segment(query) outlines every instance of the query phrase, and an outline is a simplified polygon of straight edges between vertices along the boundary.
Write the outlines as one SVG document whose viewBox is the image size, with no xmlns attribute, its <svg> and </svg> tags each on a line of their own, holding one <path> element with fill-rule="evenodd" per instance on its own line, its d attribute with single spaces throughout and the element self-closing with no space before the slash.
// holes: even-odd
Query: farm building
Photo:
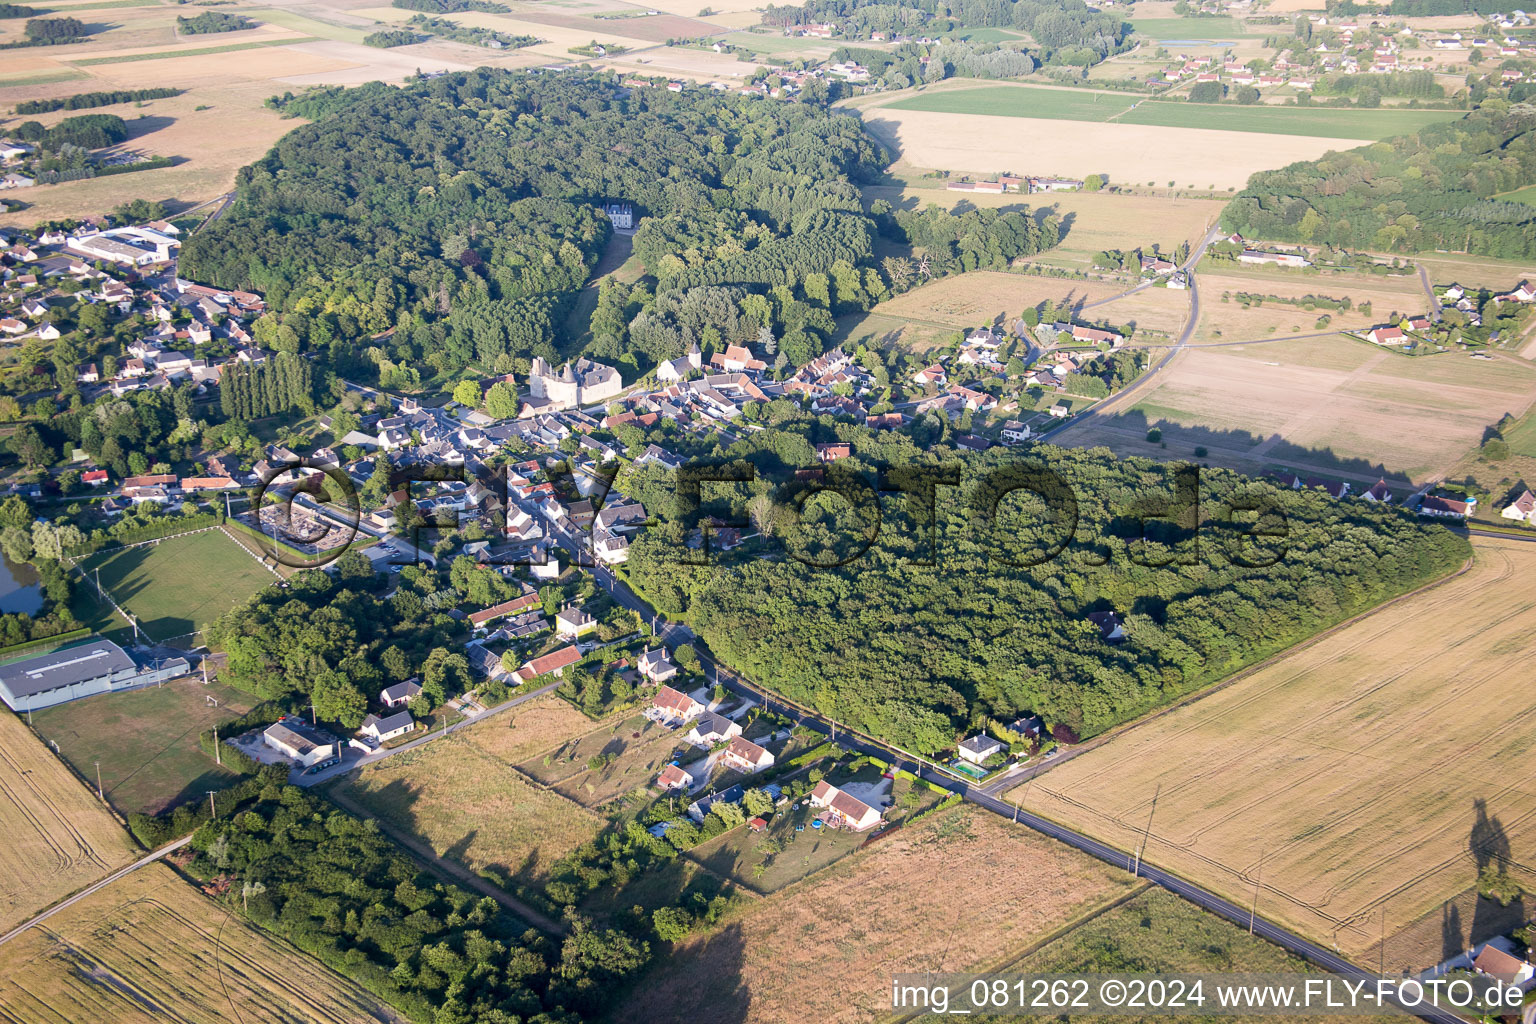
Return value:
<svg viewBox="0 0 1536 1024">
<path fill-rule="evenodd" d="M 101 638 L 94 638 L 86 643 L 0 666 L 0 698 L 13 710 L 19 712 L 41 709 L 96 694 L 121 691 L 158 683 L 183 675 L 190 671 L 189 663 L 182 658 L 158 661 L 142 667 L 116 644 Z"/>
<path fill-rule="evenodd" d="M 339 746 L 334 737 L 299 718 L 286 717 L 264 730 L 263 739 L 267 746 L 307 768 L 339 753 Z"/>
</svg>

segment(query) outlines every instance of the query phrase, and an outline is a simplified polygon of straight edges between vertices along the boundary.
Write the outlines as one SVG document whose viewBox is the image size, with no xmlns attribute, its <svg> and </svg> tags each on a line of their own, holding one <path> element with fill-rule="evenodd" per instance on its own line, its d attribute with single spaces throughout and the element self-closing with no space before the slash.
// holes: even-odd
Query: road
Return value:
<svg viewBox="0 0 1536 1024">
<path fill-rule="evenodd" d="M 135 862 L 112 873 L 95 883 L 44 911 L 23 924 L 0 936 L 0 946 L 63 910 L 132 872 L 159 860 L 189 843 L 193 836 L 189 835 L 161 847 Z"/>
<path fill-rule="evenodd" d="M 1221 234 L 1219 224 L 1213 224 L 1179 269 L 1185 272 L 1189 283 L 1190 307 L 1187 321 L 1177 341 L 1154 366 L 1113 396 L 1095 405 L 1083 416 L 1064 421 L 1038 434 L 1035 440 L 1042 441 L 1066 427 L 1098 414 L 1111 405 L 1118 405 L 1121 398 L 1135 391 L 1150 381 L 1188 344 L 1198 325 L 1200 313 L 1199 289 L 1197 275 L 1192 272 L 1206 250 Z"/>
<path fill-rule="evenodd" d="M 757 688 L 715 662 L 705 645 L 688 626 L 666 621 L 607 569 L 601 565 L 590 567 L 598 583 L 617 602 L 656 624 L 656 635 L 669 645 L 692 644 L 704 668 L 729 690 L 762 703 L 765 709 L 837 740 L 842 746 L 864 754 L 871 754 L 926 781 L 935 783 L 984 809 L 1014 821 L 1112 865 L 1130 870 L 1207 910 L 1241 926 L 1250 925 L 1250 911 L 1206 889 L 1148 863 L 1136 864 L 1133 855 L 1009 804 L 948 769 L 827 720 L 819 714 Z M 1256 915 L 1251 919 L 1254 933 L 1332 973 L 1351 978 L 1374 977 L 1337 953 Z M 1433 1024 L 1463 1024 L 1460 1017 L 1437 1008 L 1405 1007 L 1405 1011 Z M 574 555 L 585 547 L 580 540 L 556 528 L 550 534 Z M 1191 334 L 1199 310 L 1192 294 L 1191 320 L 1180 340 L 1181 347 Z M 1214 235 L 1214 230 L 1191 256 L 1191 266 Z M 1047 770 L 1044 763 L 1033 771 Z"/>
<path fill-rule="evenodd" d="M 1421 283 L 1429 300 L 1432 319 L 1437 322 L 1441 319 L 1442 307 L 1438 297 L 1434 291 L 1426 270 L 1420 263 L 1417 268 Z"/>
</svg>

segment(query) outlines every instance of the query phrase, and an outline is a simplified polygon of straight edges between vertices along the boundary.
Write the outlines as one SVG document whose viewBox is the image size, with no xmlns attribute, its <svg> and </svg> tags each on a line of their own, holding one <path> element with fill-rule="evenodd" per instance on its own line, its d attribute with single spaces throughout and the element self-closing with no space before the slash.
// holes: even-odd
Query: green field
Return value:
<svg viewBox="0 0 1536 1024">
<path fill-rule="evenodd" d="M 911 110 L 1084 121 L 1104 121 L 1129 109 L 1135 98 L 1124 95 L 1086 90 L 1005 86 L 991 86 L 981 88 L 945 91 L 919 95 L 887 105 L 884 109 Z"/>
<path fill-rule="evenodd" d="M 1503 200 L 1524 203 L 1531 205 L 1536 205 L 1536 185 L 1532 185 L 1495 197 Z"/>
<path fill-rule="evenodd" d="M 73 65 L 81 67 L 216 54 L 272 46 L 282 46 L 321 41 L 313 36 L 229 44 L 190 49 L 75 59 L 70 61 Z"/>
<path fill-rule="evenodd" d="M 1023 33 L 992 27 L 983 27 L 963 31 L 956 34 L 958 38 L 973 42 L 1000 43 L 1027 38 Z"/>
<path fill-rule="evenodd" d="M 198 733 L 250 709 L 255 702 L 250 696 L 215 683 L 205 687 L 197 676 L 138 690 L 93 696 L 33 713 L 34 726 L 43 739 L 57 745 L 58 752 L 84 778 L 94 783 L 97 760 L 106 799 L 121 813 L 156 813 L 170 806 L 196 799 L 207 800 L 206 791 L 225 788 L 241 777 L 216 765 L 198 746 Z M 217 708 L 208 702 L 209 695 L 220 702 Z"/>
<path fill-rule="evenodd" d="M 1135 32 L 1152 40 L 1175 40 L 1208 41 L 1247 38 L 1251 36 L 1268 34 L 1262 31 L 1250 32 L 1236 19 L 1228 17 L 1198 18 L 1173 18 L 1132 19 L 1130 23 Z"/>
<path fill-rule="evenodd" d="M 1389 109 L 1364 110 L 1311 107 L 1245 106 L 1152 101 L 1143 103 L 1117 119 L 1120 123 L 1310 136 L 1330 138 L 1375 140 L 1414 132 L 1427 125 L 1461 118 L 1465 114 L 1457 111 Z"/>
<path fill-rule="evenodd" d="M 1375 140 L 1416 131 L 1423 126 L 1463 117 L 1459 111 L 1388 109 L 1366 110 L 1315 107 L 1243 106 L 1232 104 L 1196 104 L 1175 101 L 1139 100 L 1132 96 L 1086 90 L 1004 86 L 990 86 L 917 95 L 888 105 L 888 109 L 1100 122 L 1172 127 L 1200 128 L 1257 133 Z"/>
<path fill-rule="evenodd" d="M 101 585 L 125 610 L 139 619 L 139 628 L 151 639 L 163 642 L 201 629 L 275 579 L 245 550 L 218 529 L 131 548 L 108 552 L 83 560 L 78 567 L 93 582 L 99 569 Z M 93 598 L 94 587 L 89 581 L 75 589 Z"/>
</svg>

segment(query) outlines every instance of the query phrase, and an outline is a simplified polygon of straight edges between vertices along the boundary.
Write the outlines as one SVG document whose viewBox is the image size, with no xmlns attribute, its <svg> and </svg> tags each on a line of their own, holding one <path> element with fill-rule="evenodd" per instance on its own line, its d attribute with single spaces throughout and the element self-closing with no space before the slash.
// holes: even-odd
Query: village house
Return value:
<svg viewBox="0 0 1536 1024">
<path fill-rule="evenodd" d="M 653 650 L 647 647 L 638 660 L 637 667 L 641 676 L 652 682 L 660 684 L 676 676 L 678 671 L 677 666 L 672 663 L 669 652 L 664 647 Z"/>
<path fill-rule="evenodd" d="M 1509 505 L 1502 510 L 1501 517 L 1508 519 L 1523 522 L 1529 522 L 1534 511 L 1536 513 L 1536 496 L 1527 488 Z"/>
<path fill-rule="evenodd" d="M 1027 441 L 1034 435 L 1030 427 L 1017 420 L 1008 420 L 1003 425 L 1001 432 L 1002 441 L 1006 445 L 1018 444 Z"/>
<path fill-rule="evenodd" d="M 1359 495 L 1366 501 L 1376 503 L 1388 503 L 1392 501 L 1393 493 L 1386 484 L 1384 479 L 1380 479 L 1373 486 Z"/>
<path fill-rule="evenodd" d="M 1268 264 L 1272 263 L 1283 267 L 1300 268 L 1311 266 L 1311 262 L 1298 254 L 1262 251 L 1261 250 L 1246 249 L 1237 256 L 1239 262 L 1251 264 Z"/>
<path fill-rule="evenodd" d="M 1126 636 L 1121 622 L 1116 612 L 1112 611 L 1100 611 L 1087 614 L 1087 620 L 1098 628 L 1103 640 L 1110 642 L 1117 642 L 1123 640 Z"/>
<path fill-rule="evenodd" d="M 401 711 L 385 717 L 369 714 L 363 721 L 358 733 L 382 743 L 413 731 L 417 727 L 409 711 Z"/>
<path fill-rule="evenodd" d="M 109 474 L 107 470 L 101 469 L 89 470 L 83 473 L 81 478 L 83 482 L 89 486 L 98 487 L 105 485 L 109 479 Z"/>
<path fill-rule="evenodd" d="M 1488 942 L 1482 949 L 1474 960 L 1472 966 L 1478 973 L 1494 978 L 1505 985 L 1523 987 L 1536 976 L 1536 967 L 1524 960 Z"/>
<path fill-rule="evenodd" d="M 1476 499 L 1470 496 L 1463 500 L 1430 494 L 1423 497 L 1418 511 L 1421 516 L 1464 520 L 1474 513 L 1476 506 Z"/>
<path fill-rule="evenodd" d="M 662 686 L 651 700 L 650 706 L 647 710 L 647 716 L 664 723 L 671 722 L 683 724 L 693 721 L 705 712 L 705 705 L 691 696 L 667 686 Z"/>
<path fill-rule="evenodd" d="M 710 711 L 705 711 L 695 719 L 692 730 L 684 737 L 687 742 L 697 747 L 706 748 L 742 735 L 742 727 L 736 722 Z"/>
<path fill-rule="evenodd" d="M 1398 327 L 1389 325 L 1372 328 L 1366 335 L 1369 340 L 1379 345 L 1405 345 L 1408 339 L 1404 331 Z"/>
<path fill-rule="evenodd" d="M 421 687 L 417 679 L 413 678 L 408 680 L 394 684 L 381 690 L 379 700 L 385 707 L 394 708 L 405 706 L 412 699 L 421 693 Z"/>
<path fill-rule="evenodd" d="M 526 683 L 546 674 L 553 674 L 558 677 L 562 676 L 565 668 L 575 664 L 581 660 L 581 654 L 575 646 L 569 646 L 560 650 L 529 661 L 514 673 L 519 685 Z"/>
<path fill-rule="evenodd" d="M 668 764 L 660 772 L 657 779 L 657 785 L 667 791 L 687 791 L 693 787 L 695 780 L 692 774 L 675 764 Z"/>
<path fill-rule="evenodd" d="M 985 733 L 981 733 L 961 741 L 957 747 L 958 756 L 962 759 L 974 764 L 980 765 L 989 758 L 995 755 L 1003 753 L 1005 748 L 1001 741 Z"/>
<path fill-rule="evenodd" d="M 750 774 L 764 770 L 774 764 L 774 756 L 763 747 L 738 735 L 731 739 L 726 749 L 721 754 L 717 763 L 745 774 Z"/>
<path fill-rule="evenodd" d="M 579 637 L 587 633 L 595 631 L 597 627 L 596 619 L 581 608 L 572 608 L 568 607 L 556 615 L 556 634 L 563 638 Z"/>
<path fill-rule="evenodd" d="M 822 809 L 824 819 L 831 824 L 845 827 L 853 831 L 866 831 L 882 821 L 880 811 L 823 780 L 817 784 L 810 797 L 812 807 Z"/>
</svg>

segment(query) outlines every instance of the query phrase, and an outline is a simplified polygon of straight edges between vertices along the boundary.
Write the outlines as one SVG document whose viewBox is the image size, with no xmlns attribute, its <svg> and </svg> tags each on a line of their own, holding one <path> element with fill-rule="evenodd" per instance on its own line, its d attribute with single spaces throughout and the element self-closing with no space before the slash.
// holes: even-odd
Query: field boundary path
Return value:
<svg viewBox="0 0 1536 1024">
<path fill-rule="evenodd" d="M 155 862 L 186 845 L 193 837 L 189 834 L 162 847 L 140 859 L 114 872 L 47 909 L 23 924 L 0 936 L 0 946 L 90 895 L 130 873 Z"/>
<path fill-rule="evenodd" d="M 429 868 L 494 900 L 526 922 L 552 935 L 564 935 L 567 930 L 566 924 L 554 920 L 481 877 L 463 865 L 441 856 L 415 837 L 402 832 L 384 821 L 372 815 L 341 793 L 331 790 L 325 795 L 343 810 L 361 819 L 374 821 L 380 831 Z"/>
</svg>

